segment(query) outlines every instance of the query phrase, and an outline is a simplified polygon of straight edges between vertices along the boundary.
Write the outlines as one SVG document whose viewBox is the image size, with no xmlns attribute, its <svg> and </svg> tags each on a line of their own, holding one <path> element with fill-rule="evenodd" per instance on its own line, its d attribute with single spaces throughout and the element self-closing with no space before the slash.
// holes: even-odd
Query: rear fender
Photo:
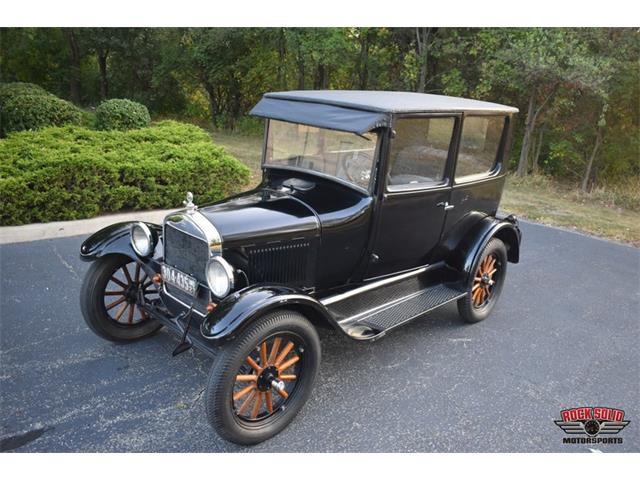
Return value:
<svg viewBox="0 0 640 480">
<path fill-rule="evenodd" d="M 299 311 L 316 325 L 328 325 L 342 332 L 335 320 L 322 304 L 312 297 L 297 289 L 283 286 L 258 285 L 243 289 L 228 296 L 219 303 L 213 311 L 208 314 L 201 324 L 201 335 L 214 343 L 221 343 L 235 338 L 257 319 L 272 310 L 285 308 Z"/>
<path fill-rule="evenodd" d="M 501 220 L 491 216 L 486 216 L 476 222 L 472 226 L 459 241 L 455 248 L 451 248 L 447 264 L 463 274 L 465 280 L 475 270 L 475 266 L 481 253 L 492 238 L 498 238 L 503 241 L 507 249 L 507 260 L 512 263 L 518 263 L 521 239 L 521 233 L 517 220 L 513 215 Z"/>
</svg>

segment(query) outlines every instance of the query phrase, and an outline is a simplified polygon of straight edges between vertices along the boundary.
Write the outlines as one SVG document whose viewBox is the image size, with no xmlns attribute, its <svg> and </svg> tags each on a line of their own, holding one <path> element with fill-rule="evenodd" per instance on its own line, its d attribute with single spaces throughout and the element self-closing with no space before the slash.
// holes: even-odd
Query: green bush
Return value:
<svg viewBox="0 0 640 480">
<path fill-rule="evenodd" d="M 111 99 L 103 102 L 96 108 L 96 125 L 99 130 L 124 130 L 141 128 L 148 126 L 150 122 L 150 116 L 147 107 L 139 103 L 124 99 Z"/>
<path fill-rule="evenodd" d="M 77 124 L 81 123 L 83 115 L 81 110 L 72 104 L 49 93 L 37 85 L 26 83 L 15 82 L 0 85 L 0 134 L 4 136 L 10 132 L 25 130 L 33 130 L 50 126 L 59 126 L 67 124 Z"/>
<path fill-rule="evenodd" d="M 46 90 L 36 84 L 17 82 L 10 83 L 4 83 L 0 84 L 0 105 L 10 98 L 20 95 L 28 94 L 33 95 L 51 95 Z"/>
<path fill-rule="evenodd" d="M 7 139 L 0 141 L 0 201 L 3 206 L 0 216 L 0 225 L 15 225 L 28 223 L 85 218 L 108 212 L 180 207 L 186 191 L 192 191 L 199 203 L 215 201 L 241 190 L 249 182 L 249 170 L 222 148 L 214 145 L 207 133 L 198 127 L 166 120 L 152 127 L 127 131 L 96 131 L 76 126 L 53 127 L 34 132 L 22 132 L 10 134 Z"/>
</svg>

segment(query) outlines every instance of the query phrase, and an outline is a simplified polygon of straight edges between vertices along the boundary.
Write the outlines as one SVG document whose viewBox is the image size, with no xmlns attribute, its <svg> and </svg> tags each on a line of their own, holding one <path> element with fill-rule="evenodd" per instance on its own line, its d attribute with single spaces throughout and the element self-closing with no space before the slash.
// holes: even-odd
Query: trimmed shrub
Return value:
<svg viewBox="0 0 640 480">
<path fill-rule="evenodd" d="M 20 95 L 28 94 L 31 95 L 51 95 L 46 90 L 36 84 L 19 82 L 13 82 L 9 83 L 4 83 L 0 84 L 0 107 L 7 99 Z"/>
<path fill-rule="evenodd" d="M 128 131 L 95 131 L 78 126 L 51 127 L 35 132 L 14 133 L 0 143 L 0 201 L 3 207 L 0 213 L 0 225 L 15 225 L 28 223 L 85 218 L 108 212 L 180 207 L 186 191 L 192 191 L 200 203 L 215 201 L 242 190 L 249 183 L 250 170 L 220 147 L 214 145 L 206 132 L 195 126 L 166 120 L 152 127 Z"/>
<path fill-rule="evenodd" d="M 124 99 L 111 99 L 103 102 L 96 108 L 96 125 L 99 130 L 124 130 L 141 128 L 148 126 L 150 122 L 150 116 L 147 107 L 139 103 Z"/>
<path fill-rule="evenodd" d="M 15 132 L 25 130 L 33 130 L 50 126 L 60 126 L 68 124 L 79 124 L 82 119 L 82 111 L 69 102 L 52 95 L 23 94 L 11 97 L 2 103 L 1 110 L 2 133 L 5 135 L 10 132 Z"/>
</svg>

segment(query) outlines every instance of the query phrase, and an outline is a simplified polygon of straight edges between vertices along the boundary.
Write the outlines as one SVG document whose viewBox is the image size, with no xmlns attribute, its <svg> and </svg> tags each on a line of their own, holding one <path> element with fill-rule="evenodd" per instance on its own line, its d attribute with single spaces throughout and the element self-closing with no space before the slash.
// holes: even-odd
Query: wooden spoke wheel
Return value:
<svg viewBox="0 0 640 480">
<path fill-rule="evenodd" d="M 499 267 L 500 261 L 495 253 L 489 253 L 480 263 L 475 274 L 471 291 L 472 295 L 472 300 L 474 308 L 480 308 L 489 302 L 493 293 Z"/>
<path fill-rule="evenodd" d="M 458 300 L 458 312 L 464 320 L 471 323 L 479 322 L 487 317 L 493 309 L 501 293 L 506 274 L 507 262 L 507 252 L 504 244 L 499 238 L 492 238 L 480 255 L 475 270 L 468 283 L 467 295 Z"/>
<path fill-rule="evenodd" d="M 108 315 L 115 323 L 125 326 L 137 325 L 149 319 L 148 314 L 137 303 L 140 294 L 149 302 L 158 297 L 158 289 L 138 262 L 130 261 L 113 272 L 106 286 L 104 293 L 104 307 Z"/>
<path fill-rule="evenodd" d="M 80 304 L 83 316 L 87 324 L 94 333 L 108 340 L 124 342 L 140 339 L 157 331 L 161 326 L 157 321 L 151 318 L 137 302 L 140 295 L 148 302 L 158 298 L 158 291 L 156 287 L 139 264 L 129 257 L 122 255 L 108 255 L 94 261 L 87 272 L 80 292 Z"/>
<path fill-rule="evenodd" d="M 262 420 L 285 407 L 286 402 L 295 389 L 300 375 L 303 370 L 304 348 L 298 344 L 299 340 L 286 336 L 276 336 L 271 339 L 263 341 L 247 358 L 236 376 L 232 398 L 236 415 L 244 420 Z"/>
<path fill-rule="evenodd" d="M 210 374 L 205 397 L 208 420 L 221 437 L 238 444 L 255 444 L 270 438 L 288 425 L 305 403 L 310 394 L 320 361 L 320 342 L 315 328 L 303 315 L 293 311 L 275 311 L 255 320 L 249 328 L 234 340 L 220 348 Z"/>
</svg>

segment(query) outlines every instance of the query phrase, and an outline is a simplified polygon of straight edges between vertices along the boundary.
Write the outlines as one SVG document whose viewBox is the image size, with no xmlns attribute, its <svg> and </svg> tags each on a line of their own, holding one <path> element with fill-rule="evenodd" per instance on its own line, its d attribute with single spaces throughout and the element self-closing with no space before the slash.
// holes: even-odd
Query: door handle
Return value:
<svg viewBox="0 0 640 480">
<path fill-rule="evenodd" d="M 441 206 L 443 207 L 445 211 L 453 209 L 456 206 L 449 203 L 445 201 L 446 202 L 440 202 L 435 206 Z"/>
</svg>

